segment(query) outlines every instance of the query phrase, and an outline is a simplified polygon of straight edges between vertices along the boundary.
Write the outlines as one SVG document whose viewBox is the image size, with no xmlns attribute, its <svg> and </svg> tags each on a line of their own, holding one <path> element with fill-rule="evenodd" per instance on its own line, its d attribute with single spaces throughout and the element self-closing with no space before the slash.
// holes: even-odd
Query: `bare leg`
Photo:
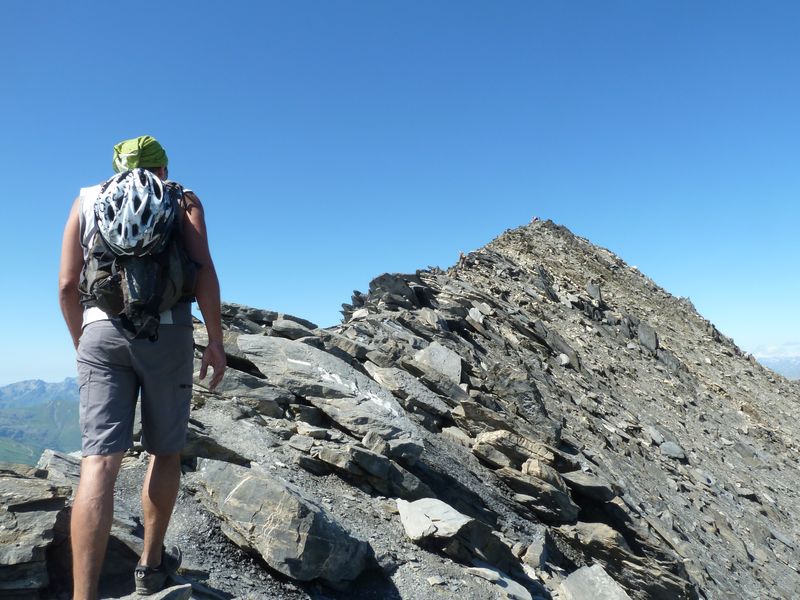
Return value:
<svg viewBox="0 0 800 600">
<path fill-rule="evenodd" d="M 144 518 L 144 546 L 140 564 L 152 567 L 158 567 L 161 563 L 162 546 L 178 493 L 181 473 L 180 464 L 180 453 L 165 455 L 151 456 L 142 492 L 142 503 Z"/>
<path fill-rule="evenodd" d="M 71 516 L 71 543 L 73 560 L 74 600 L 96 600 L 98 591 L 99 577 L 106 549 L 113 516 L 114 497 L 113 493 L 123 454 L 117 453 L 109 455 L 83 457 L 81 465 L 81 473 L 79 485 L 73 504 Z"/>
</svg>

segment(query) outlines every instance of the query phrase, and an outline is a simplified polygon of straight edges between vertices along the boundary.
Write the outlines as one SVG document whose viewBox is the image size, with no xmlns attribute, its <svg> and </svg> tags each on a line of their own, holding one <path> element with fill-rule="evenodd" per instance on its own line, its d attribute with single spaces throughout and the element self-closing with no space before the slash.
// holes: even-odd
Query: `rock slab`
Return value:
<svg viewBox="0 0 800 600">
<path fill-rule="evenodd" d="M 598 563 L 590 567 L 584 566 L 569 575 L 559 588 L 559 596 L 561 600 L 631 600 L 629 595 L 611 578 Z"/>
<path fill-rule="evenodd" d="M 198 466 L 199 481 L 211 497 L 209 508 L 223 520 L 225 534 L 243 548 L 256 552 L 275 570 L 300 581 L 319 579 L 336 586 L 352 581 L 374 560 L 372 550 L 367 543 L 353 537 L 299 489 L 281 479 L 256 470 L 211 460 L 200 460 Z"/>
</svg>

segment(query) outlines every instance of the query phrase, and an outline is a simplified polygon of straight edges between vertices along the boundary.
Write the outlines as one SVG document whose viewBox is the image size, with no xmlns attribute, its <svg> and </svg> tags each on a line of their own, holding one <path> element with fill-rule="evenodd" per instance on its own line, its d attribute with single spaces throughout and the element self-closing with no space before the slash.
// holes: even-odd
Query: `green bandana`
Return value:
<svg viewBox="0 0 800 600">
<path fill-rule="evenodd" d="M 150 136 L 141 136 L 136 138 L 123 141 L 114 146 L 113 163 L 113 168 L 116 173 L 136 168 L 160 167 L 168 165 L 168 158 L 163 148 L 156 139 Z"/>
</svg>

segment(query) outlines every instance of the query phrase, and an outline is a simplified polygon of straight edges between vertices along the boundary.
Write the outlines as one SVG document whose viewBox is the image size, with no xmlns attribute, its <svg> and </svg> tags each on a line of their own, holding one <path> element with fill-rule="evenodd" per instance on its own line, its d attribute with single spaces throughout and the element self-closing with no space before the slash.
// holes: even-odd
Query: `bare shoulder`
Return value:
<svg viewBox="0 0 800 600">
<path fill-rule="evenodd" d="M 203 207 L 201 202 L 198 196 L 191 190 L 184 191 L 184 208 L 187 214 L 191 215 L 193 211 L 202 214 L 203 212 Z"/>
<path fill-rule="evenodd" d="M 79 220 L 81 208 L 81 196 L 76 197 L 71 206 L 69 214 L 67 220 L 67 225 L 75 225 L 79 223 Z"/>
</svg>

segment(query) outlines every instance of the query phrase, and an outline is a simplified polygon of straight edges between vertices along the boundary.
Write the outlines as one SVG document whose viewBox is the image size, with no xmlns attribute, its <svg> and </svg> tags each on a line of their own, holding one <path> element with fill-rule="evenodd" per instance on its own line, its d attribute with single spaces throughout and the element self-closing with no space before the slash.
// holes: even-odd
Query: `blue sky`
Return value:
<svg viewBox="0 0 800 600">
<path fill-rule="evenodd" d="M 0 219 L 2 346 L 0 384 L 31 378 L 58 380 L 75 372 L 72 348 L 57 305 L 57 269 L 63 223 L 78 189 L 109 177 L 112 145 L 145 132 L 159 138 L 170 156 L 170 175 L 196 191 L 206 206 L 212 248 L 226 300 L 294 313 L 328 326 L 338 321 L 340 304 L 382 272 L 452 265 L 461 251 L 471 251 L 535 216 L 551 219 L 621 256 L 675 295 L 689 296 L 700 312 L 747 350 L 799 345 L 797 278 L 800 108 L 800 5 L 794 2 L 680 1 L 539 2 L 334 0 L 270 2 L 145 2 L 123 11 L 116 3 L 8 1 L 0 25 L 0 120 L 4 218 Z"/>
</svg>

